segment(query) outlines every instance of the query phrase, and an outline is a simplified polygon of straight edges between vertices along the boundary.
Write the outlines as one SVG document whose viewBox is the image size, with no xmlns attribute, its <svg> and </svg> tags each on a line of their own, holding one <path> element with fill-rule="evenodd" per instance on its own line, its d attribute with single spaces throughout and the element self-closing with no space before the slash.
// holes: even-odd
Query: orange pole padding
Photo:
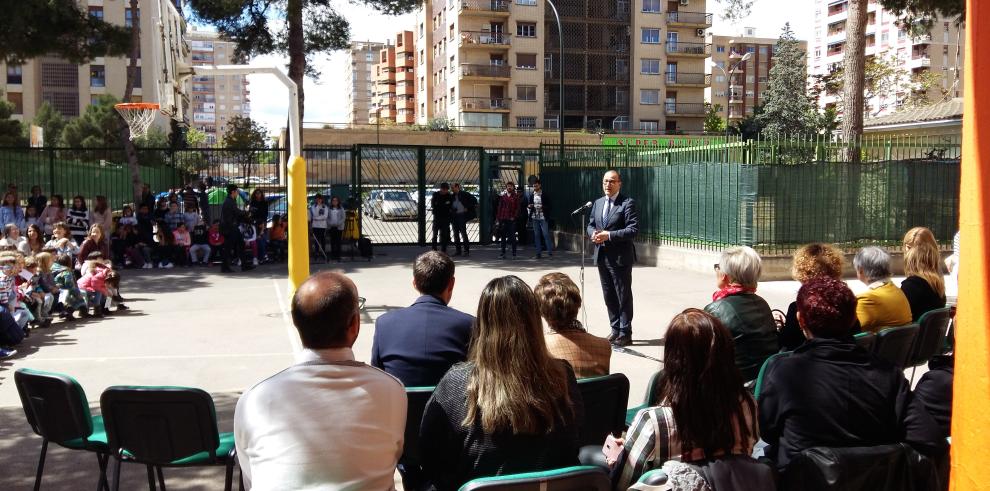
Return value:
<svg viewBox="0 0 990 491">
<path fill-rule="evenodd" d="M 990 488 L 990 373 L 990 263 L 990 230 L 987 226 L 990 221 L 990 3 L 986 0 L 968 0 L 965 43 L 963 145 L 960 196 L 960 229 L 959 290 L 956 320 L 956 339 L 953 401 L 950 490 L 985 490 Z"/>
</svg>

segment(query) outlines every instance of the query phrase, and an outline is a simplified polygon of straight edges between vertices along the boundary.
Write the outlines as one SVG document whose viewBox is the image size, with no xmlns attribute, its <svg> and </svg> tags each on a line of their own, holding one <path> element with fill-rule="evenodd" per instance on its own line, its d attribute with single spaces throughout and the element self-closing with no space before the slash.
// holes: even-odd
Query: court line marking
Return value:
<svg viewBox="0 0 990 491">
<path fill-rule="evenodd" d="M 276 292 L 276 298 L 278 302 L 287 336 L 292 348 L 293 354 L 299 353 L 303 348 L 295 328 L 290 319 L 289 310 L 284 302 L 282 291 L 278 283 L 278 280 L 272 279 Z"/>
<path fill-rule="evenodd" d="M 50 358 L 30 358 L 30 362 L 55 362 L 78 361 L 112 361 L 135 360 L 162 360 L 185 359 L 220 358 L 272 357 L 273 356 L 290 356 L 294 353 L 282 352 L 271 352 L 267 353 L 220 354 L 167 355 L 130 356 L 80 357 Z"/>
</svg>

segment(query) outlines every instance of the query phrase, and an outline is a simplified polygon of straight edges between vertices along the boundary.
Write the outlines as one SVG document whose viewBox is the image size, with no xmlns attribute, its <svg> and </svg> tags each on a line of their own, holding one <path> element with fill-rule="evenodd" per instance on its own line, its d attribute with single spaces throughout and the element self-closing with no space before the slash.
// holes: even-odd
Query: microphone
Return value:
<svg viewBox="0 0 990 491">
<path fill-rule="evenodd" d="M 576 215 L 582 213 L 587 210 L 591 208 L 594 204 L 590 201 L 587 202 L 587 203 L 572 212 L 571 215 Z"/>
</svg>

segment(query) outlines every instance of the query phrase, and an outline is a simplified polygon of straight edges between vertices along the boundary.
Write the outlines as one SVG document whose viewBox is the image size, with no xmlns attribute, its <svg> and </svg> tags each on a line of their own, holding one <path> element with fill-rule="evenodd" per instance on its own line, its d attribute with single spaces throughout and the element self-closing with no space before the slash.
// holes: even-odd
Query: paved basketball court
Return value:
<svg viewBox="0 0 990 491">
<path fill-rule="evenodd" d="M 293 352 L 301 348 L 288 316 L 287 283 L 284 265 L 267 265 L 248 273 L 220 275 L 217 268 L 186 268 L 126 271 L 122 295 L 129 299 L 130 312 L 100 320 L 79 321 L 38 331 L 22 344 L 16 357 L 0 361 L 0 425 L 0 489 L 31 489 L 40 442 L 27 425 L 13 381 L 13 370 L 24 367 L 68 373 L 78 379 L 95 408 L 104 387 L 121 384 L 194 386 L 210 392 L 216 400 L 221 431 L 231 431 L 234 405 L 240 392 L 293 362 Z M 658 367 L 664 326 L 674 314 L 690 306 L 702 307 L 710 301 L 715 276 L 643 267 L 634 270 L 635 312 L 634 345 L 612 355 L 612 371 L 625 373 L 631 381 L 631 404 L 641 401 L 648 378 Z M 355 354 L 359 360 L 369 361 L 375 319 L 384 312 L 410 304 L 418 296 L 412 287 L 411 262 L 423 249 L 412 247 L 379 247 L 374 262 L 357 261 L 331 265 L 350 275 L 367 301 Z M 453 307 L 473 314 L 482 288 L 494 276 L 515 274 L 531 285 L 545 272 L 562 271 L 579 281 L 580 255 L 559 252 L 552 260 L 499 260 L 494 247 L 477 247 L 469 259 L 458 259 Z M 91 454 L 50 447 L 44 489 L 75 489 L 96 484 L 96 458 Z M 199 470 L 166 470 L 167 485 L 175 489 L 221 489 L 223 468 Z M 588 267 L 586 278 L 588 324 L 592 333 L 605 336 L 609 331 L 596 268 Z M 774 308 L 785 308 L 797 290 L 796 282 L 762 283 L 759 291 Z M 130 465 L 124 467 L 125 490 L 147 485 L 143 467 Z M 522 250 L 519 257 L 529 257 L 527 248 Z M 314 271 L 328 266 L 314 264 Z"/>
</svg>

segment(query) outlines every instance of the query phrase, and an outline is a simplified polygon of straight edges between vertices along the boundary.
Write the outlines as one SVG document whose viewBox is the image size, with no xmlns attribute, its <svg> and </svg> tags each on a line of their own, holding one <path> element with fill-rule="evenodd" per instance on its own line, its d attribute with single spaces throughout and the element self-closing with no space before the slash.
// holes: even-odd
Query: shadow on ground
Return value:
<svg viewBox="0 0 990 491">
<path fill-rule="evenodd" d="M 0 474 L 0 488 L 7 491 L 30 490 L 33 486 L 42 440 L 32 432 L 20 407 L 0 407 L 0 459 L 3 463 L 3 470 Z M 42 484 L 43 490 L 74 490 L 95 488 L 99 477 L 99 469 L 95 453 L 69 450 L 50 443 Z M 224 466 L 196 468 L 164 468 L 165 486 L 171 490 L 215 490 L 224 488 Z M 219 427 L 221 431 L 232 431 L 234 410 L 239 393 L 212 394 L 216 405 Z M 121 489 L 128 490 L 146 489 L 148 485 L 145 467 L 137 464 L 125 464 L 121 470 Z M 113 464 L 112 460 L 107 477 L 112 480 Z M 235 468 L 234 490 L 237 486 L 238 472 Z M 93 407 L 94 414 L 99 414 L 99 407 Z"/>
</svg>

